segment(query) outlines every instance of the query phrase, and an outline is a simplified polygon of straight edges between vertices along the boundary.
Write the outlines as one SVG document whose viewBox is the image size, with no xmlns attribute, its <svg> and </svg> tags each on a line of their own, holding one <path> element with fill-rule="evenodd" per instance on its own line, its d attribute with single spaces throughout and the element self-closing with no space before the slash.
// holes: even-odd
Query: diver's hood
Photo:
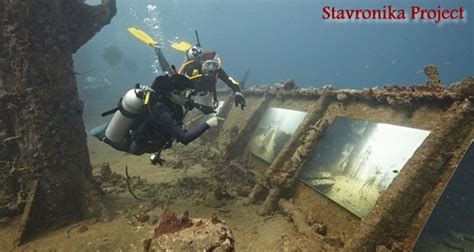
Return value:
<svg viewBox="0 0 474 252">
<path fill-rule="evenodd" d="M 174 91 L 178 91 L 179 92 L 185 90 L 190 89 L 194 86 L 186 76 L 178 74 L 177 74 L 170 76 L 166 75 L 162 75 L 155 78 L 155 80 L 151 86 L 152 89 L 158 92 L 166 94 L 169 94 Z"/>
</svg>

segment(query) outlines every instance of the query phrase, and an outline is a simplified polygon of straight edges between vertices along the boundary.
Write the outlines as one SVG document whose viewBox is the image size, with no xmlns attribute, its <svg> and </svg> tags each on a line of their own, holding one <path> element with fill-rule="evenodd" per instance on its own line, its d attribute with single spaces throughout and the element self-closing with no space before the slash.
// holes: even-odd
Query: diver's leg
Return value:
<svg viewBox="0 0 474 252">
<path fill-rule="evenodd" d="M 101 141 L 102 141 L 115 149 L 121 151 L 128 152 L 129 149 L 127 144 L 116 143 L 112 142 L 106 138 L 105 134 L 108 124 L 109 123 L 105 123 L 105 124 L 99 126 L 95 128 L 94 128 L 90 131 L 91 135 L 92 135 Z"/>
<path fill-rule="evenodd" d="M 155 46 L 154 49 L 158 59 L 158 61 L 163 72 L 167 72 L 172 74 L 171 72 L 172 70 L 169 63 L 168 62 L 164 56 L 161 50 L 158 46 Z"/>
<path fill-rule="evenodd" d="M 105 137 L 105 132 L 108 124 L 106 123 L 105 123 L 90 130 L 91 135 L 92 135 L 101 141 L 103 141 Z"/>
</svg>

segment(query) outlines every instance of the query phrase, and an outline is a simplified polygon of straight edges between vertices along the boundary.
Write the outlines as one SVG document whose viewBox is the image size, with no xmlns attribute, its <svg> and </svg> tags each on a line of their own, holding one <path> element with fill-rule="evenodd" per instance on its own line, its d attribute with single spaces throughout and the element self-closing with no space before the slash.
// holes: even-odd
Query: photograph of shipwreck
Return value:
<svg viewBox="0 0 474 252">
<path fill-rule="evenodd" d="M 384 21 L 327 21 L 320 16 L 326 4 L 340 8 L 382 9 L 387 1 L 354 1 L 172 0 L 0 0 L 0 251 L 382 251 L 453 252 L 474 250 L 474 25 L 469 15 L 474 6 L 473 1 L 388 1 L 393 6 L 407 9 L 418 4 L 426 8 L 463 9 L 468 19 L 439 23 L 426 20 Z"/>
</svg>

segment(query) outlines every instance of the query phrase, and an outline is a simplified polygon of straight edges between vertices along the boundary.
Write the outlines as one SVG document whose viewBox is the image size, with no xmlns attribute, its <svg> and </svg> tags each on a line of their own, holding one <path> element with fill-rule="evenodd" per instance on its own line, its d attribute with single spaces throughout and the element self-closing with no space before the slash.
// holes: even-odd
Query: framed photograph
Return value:
<svg viewBox="0 0 474 252">
<path fill-rule="evenodd" d="M 301 180 L 308 185 L 348 210 L 358 217 L 363 218 L 371 211 L 378 197 L 386 189 L 408 160 L 429 134 L 429 131 L 388 124 L 341 117 L 336 117 L 328 129 L 300 174 Z"/>
<path fill-rule="evenodd" d="M 474 187 L 473 183 L 474 179 L 474 144 L 472 141 L 470 145 L 458 167 L 452 176 L 427 222 L 418 238 L 413 251 L 418 252 L 430 251 L 431 252 L 458 251 L 474 251 Z"/>
<path fill-rule="evenodd" d="M 276 108 L 272 107 L 266 110 L 257 127 L 249 145 L 249 151 L 266 162 L 271 163 L 292 135 L 303 121 L 307 114 L 308 113 L 294 110 Z"/>
</svg>

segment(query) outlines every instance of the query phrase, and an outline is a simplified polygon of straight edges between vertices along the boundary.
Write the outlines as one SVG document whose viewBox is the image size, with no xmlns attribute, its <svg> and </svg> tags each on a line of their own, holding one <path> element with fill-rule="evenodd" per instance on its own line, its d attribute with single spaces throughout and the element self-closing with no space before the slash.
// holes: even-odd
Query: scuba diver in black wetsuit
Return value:
<svg viewBox="0 0 474 252">
<path fill-rule="evenodd" d="M 95 128 L 91 132 L 94 136 L 118 150 L 137 155 L 141 155 L 145 153 L 156 153 L 150 157 L 153 164 L 163 164 L 164 160 L 160 158 L 161 151 L 171 147 L 173 139 L 186 145 L 198 137 L 211 127 L 217 126 L 218 122 L 216 117 L 212 117 L 205 122 L 190 129 L 186 130 L 183 125 L 183 106 L 192 106 L 207 111 L 202 106 L 193 102 L 189 97 L 191 91 L 192 85 L 189 79 L 183 75 L 175 74 L 171 76 L 167 75 L 157 77 L 150 88 L 138 85 L 127 93 L 121 100 L 119 107 L 110 111 L 104 113 L 103 116 L 110 114 L 115 113 L 110 123 Z M 213 112 L 208 109 L 207 112 Z"/>
<path fill-rule="evenodd" d="M 214 117 L 203 123 L 188 130 L 183 129 L 183 122 L 184 114 L 182 106 L 190 106 L 187 104 L 192 103 L 188 97 L 191 92 L 192 85 L 188 78 L 182 75 L 174 75 L 170 77 L 166 75 L 157 77 L 151 87 L 154 91 L 154 95 L 151 96 L 150 104 L 145 108 L 144 119 L 140 123 L 134 133 L 133 139 L 130 146 L 129 152 L 136 155 L 140 155 L 144 153 L 153 153 L 158 152 L 164 148 L 169 148 L 173 139 L 186 145 L 198 137 L 211 127 L 217 125 L 217 119 Z M 155 159 L 152 155 L 152 160 Z"/>
</svg>

